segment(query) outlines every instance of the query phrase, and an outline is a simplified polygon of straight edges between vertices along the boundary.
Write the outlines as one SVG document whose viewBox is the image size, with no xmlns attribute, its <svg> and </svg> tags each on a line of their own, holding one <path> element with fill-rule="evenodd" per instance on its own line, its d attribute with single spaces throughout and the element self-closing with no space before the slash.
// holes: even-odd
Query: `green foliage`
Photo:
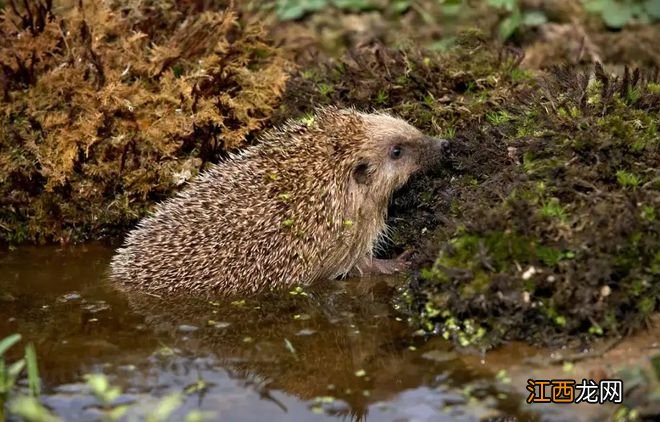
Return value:
<svg viewBox="0 0 660 422">
<path fill-rule="evenodd" d="M 179 394 L 171 394 L 161 399 L 161 400 L 156 407 L 147 417 L 147 422 L 163 422 L 167 420 L 170 416 L 182 403 L 182 396 Z"/>
<path fill-rule="evenodd" d="M 37 397 L 40 393 L 40 382 L 36 356 L 34 345 L 30 342 L 25 348 L 25 357 L 10 364 L 5 361 L 5 353 L 22 339 L 20 334 L 14 334 L 0 340 L 0 422 L 4 422 L 4 408 L 18 380 L 26 368 L 29 391 L 32 397 Z M 20 402 L 16 405 L 19 410 L 25 412 L 24 419 L 32 421 L 49 421 L 54 419 L 48 419 L 48 413 L 42 413 L 46 410 L 35 400 L 29 401 Z"/>
<path fill-rule="evenodd" d="M 495 125 L 500 125 L 509 122 L 512 118 L 512 116 L 507 112 L 502 110 L 502 111 L 493 112 L 489 112 L 489 113 L 485 115 L 489 122 L 490 122 Z"/>
<path fill-rule="evenodd" d="M 560 221 L 565 222 L 567 217 L 567 212 L 561 204 L 558 198 L 551 198 L 543 204 L 541 209 L 541 213 L 544 217 L 555 218 L 559 219 Z"/>
<path fill-rule="evenodd" d="M 280 20 L 294 20 L 299 19 L 309 13 L 317 12 L 327 7 L 336 7 L 343 10 L 360 11 L 368 10 L 375 7 L 369 0 L 276 0 L 275 5 L 275 11 Z M 396 4 L 401 9 L 403 1 Z"/>
<path fill-rule="evenodd" d="M 31 343 L 25 347 L 25 357 L 7 366 L 4 355 L 10 348 L 18 343 L 22 339 L 18 333 L 0 340 L 0 422 L 5 422 L 5 409 L 8 402 L 10 415 L 18 416 L 27 422 L 61 422 L 60 418 L 51 414 L 38 400 L 41 391 L 35 348 Z M 104 374 L 86 374 L 84 378 L 92 394 L 99 402 L 104 421 L 119 421 L 132 406 L 128 404 L 115 404 L 114 402 L 121 396 L 122 392 L 120 388 L 112 385 Z M 165 422 L 183 402 L 184 394 L 180 393 L 174 393 L 162 398 L 146 416 L 146 422 Z M 188 413 L 184 418 L 184 422 L 201 422 L 214 416 L 197 410 Z M 16 391 L 16 383 L 23 373 L 25 368 L 30 396 L 26 396 Z M 200 379 L 192 388 L 188 387 L 184 390 L 185 395 L 196 393 L 206 388 L 205 382 Z"/>
<path fill-rule="evenodd" d="M 659 158 L 657 130 L 657 76 L 652 72 L 624 70 L 621 75 L 608 75 L 597 65 L 591 74 L 568 67 L 557 68 L 544 76 L 530 75 L 528 79 L 501 78 L 474 96 L 489 98 L 489 102 L 469 102 L 472 113 L 447 121 L 441 120 L 445 115 L 439 110 L 427 116 L 418 111 L 414 117 L 441 127 L 456 127 L 458 155 L 452 158 L 458 164 L 456 174 L 449 172 L 454 198 L 436 200 L 436 211 L 451 220 L 436 229 L 434 240 L 436 252 L 425 251 L 431 257 L 400 302 L 411 309 L 411 320 L 424 330 L 445 332 L 446 324 L 457 325 L 456 319 L 441 316 L 443 311 L 476 321 L 488 332 L 478 341 L 484 345 L 497 344 L 504 338 L 521 339 L 540 344 L 562 344 L 577 335 L 586 340 L 641 327 L 659 307 L 660 281 L 659 224 L 654 206 L 660 198 L 660 187 L 654 182 Z M 492 74 L 502 75 L 500 68 L 492 64 Z M 485 58 L 476 55 L 473 60 L 488 63 Z M 463 81 L 463 92 L 470 81 Z M 465 341 L 452 337 L 459 344 Z"/>
<path fill-rule="evenodd" d="M 35 397 L 21 396 L 13 400 L 9 408 L 11 414 L 18 416 L 27 422 L 61 422 L 62 420 L 58 417 L 52 415 L 49 410 L 42 405 Z"/>
<path fill-rule="evenodd" d="M 93 395 L 101 402 L 103 406 L 110 406 L 112 402 L 116 400 L 121 394 L 121 388 L 111 386 L 107 378 L 104 374 L 86 374 L 84 377 Z"/>
<path fill-rule="evenodd" d="M 105 374 L 89 374 L 84 376 L 92 393 L 101 404 L 101 409 L 104 414 L 106 420 L 113 421 L 120 420 L 126 413 L 130 409 L 131 405 L 117 405 L 112 403 L 122 394 L 120 387 L 111 385 Z M 166 396 L 161 399 L 146 416 L 145 420 L 148 422 L 166 422 L 170 417 L 183 403 L 184 397 L 184 393 L 174 393 Z M 183 420 L 186 422 L 200 422 L 212 416 L 204 412 L 196 411 L 190 411 Z M 198 382 L 191 387 L 187 387 L 184 392 L 186 394 L 192 394 L 206 388 L 203 380 L 198 380 Z"/>
<path fill-rule="evenodd" d="M 375 98 L 375 102 L 380 105 L 384 104 L 386 103 L 388 99 L 388 95 L 386 91 L 382 89 L 378 91 Z"/>
<path fill-rule="evenodd" d="M 502 40 L 506 40 L 512 36 L 520 27 L 534 27 L 539 26 L 547 22 L 547 17 L 542 10 L 522 10 L 519 0 L 488 0 L 488 4 L 492 7 L 504 10 L 507 14 L 499 24 L 499 33 Z"/>
<path fill-rule="evenodd" d="M 320 95 L 327 96 L 331 93 L 332 93 L 334 89 L 331 85 L 323 83 L 320 83 L 318 87 Z"/>
<path fill-rule="evenodd" d="M 660 19 L 660 0 L 583 0 L 586 10 L 592 13 L 600 15 L 606 25 L 611 28 L 618 29 L 635 20 L 645 24 L 651 23 Z"/>
<path fill-rule="evenodd" d="M 41 395 L 41 384 L 40 380 L 38 367 L 37 362 L 36 352 L 33 344 L 29 343 L 26 347 L 25 352 L 25 359 L 26 363 L 28 384 L 31 395 L 35 397 Z"/>
<path fill-rule="evenodd" d="M 13 334 L 1 340 L 0 341 L 0 357 L 3 356 L 6 351 L 21 340 L 21 336 L 18 334 Z"/>
<path fill-rule="evenodd" d="M 294 20 L 303 17 L 306 13 L 318 11 L 329 5 L 330 0 L 276 0 L 276 13 L 281 20 Z"/>
<path fill-rule="evenodd" d="M 617 182 L 623 187 L 634 188 L 638 187 L 640 183 L 640 180 L 638 176 L 632 173 L 628 172 L 624 170 L 618 170 L 616 173 Z"/>
</svg>

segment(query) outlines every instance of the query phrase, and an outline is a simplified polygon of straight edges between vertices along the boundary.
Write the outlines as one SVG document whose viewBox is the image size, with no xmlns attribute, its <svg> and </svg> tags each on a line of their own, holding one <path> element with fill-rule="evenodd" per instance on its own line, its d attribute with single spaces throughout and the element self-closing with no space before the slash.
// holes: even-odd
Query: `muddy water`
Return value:
<svg viewBox="0 0 660 422">
<path fill-rule="evenodd" d="M 338 282 L 300 292 L 269 293 L 256 298 L 215 301 L 183 299 L 166 300 L 144 295 L 127 295 L 113 290 L 103 279 L 113 249 L 100 244 L 72 248 L 28 248 L 0 253 L 0 338 L 17 332 L 36 344 L 44 385 L 43 403 L 66 421 L 100 420 L 98 404 L 83 381 L 83 374 L 103 373 L 124 391 L 118 403 L 133 403 L 130 413 L 141 416 L 166 394 L 186 392 L 186 400 L 171 420 L 180 420 L 193 409 L 211 412 L 213 421 L 319 421 L 323 420 L 430 421 L 476 420 L 494 416 L 513 416 L 521 420 L 567 420 L 559 413 L 537 413 L 525 403 L 525 385 L 514 385 L 495 375 L 483 357 L 459 357 L 442 339 L 427 340 L 411 336 L 407 325 L 393 314 L 389 301 L 393 292 L 392 281 L 369 280 Z"/>
</svg>

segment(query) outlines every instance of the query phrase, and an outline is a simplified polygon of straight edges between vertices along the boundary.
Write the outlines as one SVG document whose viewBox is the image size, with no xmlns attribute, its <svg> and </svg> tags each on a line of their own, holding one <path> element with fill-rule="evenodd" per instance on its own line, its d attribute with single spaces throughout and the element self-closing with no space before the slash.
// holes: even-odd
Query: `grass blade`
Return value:
<svg viewBox="0 0 660 422">
<path fill-rule="evenodd" d="M 20 334 L 13 334 L 1 340 L 0 341 L 0 356 L 3 356 L 6 351 L 22 339 Z"/>
<path fill-rule="evenodd" d="M 25 352 L 25 358 L 27 369 L 28 384 L 32 396 L 36 397 L 40 395 L 40 384 L 39 371 L 37 362 L 37 358 L 35 348 L 33 343 L 29 343 L 26 347 Z"/>
</svg>

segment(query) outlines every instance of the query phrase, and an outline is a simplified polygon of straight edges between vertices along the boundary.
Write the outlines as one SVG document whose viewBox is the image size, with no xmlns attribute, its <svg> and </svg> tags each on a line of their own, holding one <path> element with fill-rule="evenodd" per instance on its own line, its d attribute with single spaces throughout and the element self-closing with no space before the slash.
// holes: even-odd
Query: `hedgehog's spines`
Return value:
<svg viewBox="0 0 660 422">
<path fill-rule="evenodd" d="M 318 110 L 309 123 L 291 120 L 260 135 L 257 144 L 237 153 L 230 153 L 226 159 L 202 172 L 175 196 L 158 205 L 152 215 L 143 219 L 129 235 L 111 263 L 112 275 L 118 285 L 128 289 L 164 293 L 187 292 L 201 294 L 252 293 L 266 288 L 287 287 L 345 274 L 359 261 L 370 254 L 384 233 L 386 208 L 393 190 L 407 180 L 408 176 L 421 167 L 417 162 L 429 154 L 430 143 L 419 131 L 402 121 L 384 113 L 371 114 L 326 105 Z M 396 161 L 389 158 L 390 147 L 402 139 L 412 148 L 406 159 Z M 366 160 L 373 170 L 368 183 L 355 175 Z"/>
</svg>

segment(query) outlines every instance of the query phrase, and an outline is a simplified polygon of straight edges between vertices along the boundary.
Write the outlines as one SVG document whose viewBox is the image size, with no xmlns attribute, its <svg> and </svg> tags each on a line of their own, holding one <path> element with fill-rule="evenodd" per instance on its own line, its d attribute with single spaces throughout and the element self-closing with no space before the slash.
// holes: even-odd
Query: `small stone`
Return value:
<svg viewBox="0 0 660 422">
<path fill-rule="evenodd" d="M 64 303 L 81 299 L 81 295 L 77 292 L 71 292 L 63 295 L 58 298 L 58 301 Z"/>
<path fill-rule="evenodd" d="M 196 326 L 183 324 L 178 326 L 178 331 L 184 333 L 190 333 L 198 330 L 198 327 Z"/>
<path fill-rule="evenodd" d="M 223 329 L 228 327 L 232 324 L 229 322 L 225 322 L 213 321 L 212 325 L 209 321 L 209 325 L 210 325 L 215 328 L 219 329 Z"/>
<path fill-rule="evenodd" d="M 522 274 L 522 279 L 525 280 L 529 280 L 536 272 L 536 271 L 535 267 L 531 266 Z"/>
<path fill-rule="evenodd" d="M 453 360 L 458 357 L 457 352 L 436 350 L 433 350 L 422 354 L 422 358 L 430 360 L 437 362 L 445 362 Z"/>
<path fill-rule="evenodd" d="M 607 284 L 600 289 L 600 295 L 603 297 L 608 297 L 611 293 L 611 289 Z"/>
</svg>

